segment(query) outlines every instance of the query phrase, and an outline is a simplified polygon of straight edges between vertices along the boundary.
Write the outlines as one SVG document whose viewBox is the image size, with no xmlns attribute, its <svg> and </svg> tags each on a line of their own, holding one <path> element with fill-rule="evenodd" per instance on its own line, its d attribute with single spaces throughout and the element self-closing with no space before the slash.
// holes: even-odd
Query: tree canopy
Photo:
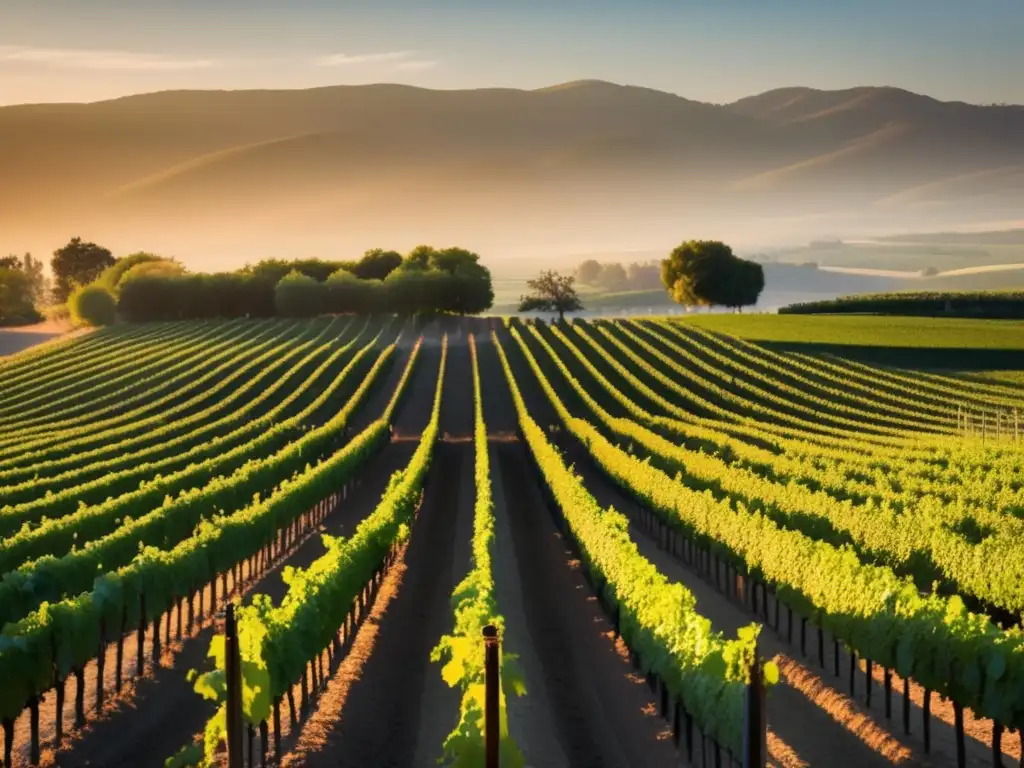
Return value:
<svg viewBox="0 0 1024 768">
<path fill-rule="evenodd" d="M 59 302 L 66 302 L 75 286 L 84 286 L 99 278 L 105 269 L 113 266 L 117 262 L 109 250 L 91 242 L 84 242 L 78 237 L 74 237 L 68 244 L 54 252 L 50 267 L 54 276 L 54 298 Z"/>
<path fill-rule="evenodd" d="M 662 282 L 675 302 L 688 306 L 722 306 L 738 308 L 755 304 L 764 287 L 764 272 L 760 264 L 737 257 L 730 247 L 719 241 L 688 241 L 677 247 L 661 265 Z"/>
<path fill-rule="evenodd" d="M 0 266 L 0 326 L 28 324 L 39 321 L 41 317 L 36 309 L 32 295 L 32 280 L 23 270 Z"/>
<path fill-rule="evenodd" d="M 480 255 L 459 247 L 439 249 L 420 245 L 404 259 L 394 251 L 369 250 L 359 262 L 331 262 L 313 259 L 296 261 L 266 260 L 231 273 L 207 274 L 183 274 L 179 264 L 172 261 L 145 261 L 129 269 L 120 280 L 118 291 L 118 310 L 121 317 L 130 321 L 183 319 L 193 317 L 229 317 L 308 316 L 326 312 L 393 313 L 399 314 L 440 313 L 475 314 L 492 307 L 493 290 L 490 272 L 480 262 Z M 363 276 L 386 275 L 384 279 Z"/>
<path fill-rule="evenodd" d="M 145 264 L 159 264 L 164 263 L 179 264 L 175 261 L 147 252 L 137 252 L 124 257 L 117 258 L 114 264 L 104 269 L 95 282 L 109 290 L 116 292 L 120 284 L 129 273 L 138 274 L 144 271 L 149 273 L 149 270 L 136 270 L 135 268 Z M 179 265 L 179 271 L 185 271 Z"/>
<path fill-rule="evenodd" d="M 377 248 L 366 251 L 363 257 L 353 265 L 350 271 L 358 278 L 366 280 L 383 280 L 403 263 L 401 254 L 395 251 Z"/>
<path fill-rule="evenodd" d="M 531 294 L 521 297 L 519 311 L 551 311 L 558 312 L 559 318 L 563 320 L 565 312 L 573 312 L 585 309 L 574 287 L 575 277 L 571 275 L 562 275 L 552 270 L 545 270 L 536 278 L 527 282 L 528 287 L 532 290 Z"/>
<path fill-rule="evenodd" d="M 593 259 L 589 259 L 582 262 L 576 267 L 575 274 L 577 281 L 581 284 L 594 287 L 598 287 L 610 292 L 654 289 L 661 286 L 660 273 L 660 262 L 654 261 L 641 263 L 636 261 L 626 265 L 620 262 L 599 262 Z"/>
<path fill-rule="evenodd" d="M 601 263 L 593 259 L 589 259 L 580 263 L 576 270 L 576 277 L 582 285 L 597 285 L 603 270 Z"/>
<path fill-rule="evenodd" d="M 326 311 L 328 290 L 326 285 L 297 270 L 293 270 L 280 280 L 275 287 L 275 306 L 277 315 L 283 317 L 312 317 Z"/>
<path fill-rule="evenodd" d="M 598 279 L 598 284 L 607 290 L 622 290 L 627 282 L 627 273 L 625 268 L 618 262 L 612 262 L 603 265 L 601 273 Z"/>
</svg>

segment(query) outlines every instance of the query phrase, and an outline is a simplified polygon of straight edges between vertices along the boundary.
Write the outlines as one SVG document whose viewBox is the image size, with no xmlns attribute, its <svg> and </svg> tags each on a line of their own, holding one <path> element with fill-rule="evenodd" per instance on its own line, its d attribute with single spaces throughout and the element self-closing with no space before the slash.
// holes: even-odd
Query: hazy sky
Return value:
<svg viewBox="0 0 1024 768">
<path fill-rule="evenodd" d="M 657 88 L 704 101 L 725 102 L 787 84 L 837 89 L 859 85 L 895 85 L 943 99 L 1024 104 L 1024 0 L 620 0 L 489 0 L 362 0 L 3 0 L 0 6 L 0 104 L 52 101 L 86 101 L 168 88 L 287 88 L 386 81 L 440 88 L 503 86 L 534 88 L 574 79 L 597 78 Z"/>
</svg>

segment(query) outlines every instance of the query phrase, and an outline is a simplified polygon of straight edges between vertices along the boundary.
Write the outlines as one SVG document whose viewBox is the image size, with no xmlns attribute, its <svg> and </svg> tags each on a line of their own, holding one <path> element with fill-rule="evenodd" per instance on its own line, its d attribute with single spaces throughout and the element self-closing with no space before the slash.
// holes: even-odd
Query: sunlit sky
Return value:
<svg viewBox="0 0 1024 768">
<path fill-rule="evenodd" d="M 780 86 L 801 85 L 827 89 L 869 85 L 893 85 L 948 100 L 1024 103 L 1024 0 L 670 0 L 507 0 L 501 3 L 464 0 L 334 0 L 4 0 L 0 8 L 0 104 L 96 100 L 141 92 L 178 88 L 291 88 L 376 82 L 399 82 L 433 88 L 513 87 L 534 88 L 575 79 L 596 78 L 662 89 L 694 99 L 722 103 Z"/>
</svg>

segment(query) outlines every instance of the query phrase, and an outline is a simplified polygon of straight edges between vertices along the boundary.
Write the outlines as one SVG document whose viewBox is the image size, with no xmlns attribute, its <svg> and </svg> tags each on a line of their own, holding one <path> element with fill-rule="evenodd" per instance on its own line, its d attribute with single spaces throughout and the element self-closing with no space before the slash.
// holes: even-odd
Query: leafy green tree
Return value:
<svg viewBox="0 0 1024 768">
<path fill-rule="evenodd" d="M 355 266 L 352 262 L 332 261 L 317 259 L 309 259 L 288 261 L 279 259 L 265 259 L 254 265 L 247 265 L 237 272 L 252 278 L 258 282 L 275 286 L 282 279 L 292 271 L 297 271 L 319 282 L 323 282 L 339 268 L 351 269 Z"/>
<path fill-rule="evenodd" d="M 442 303 L 447 275 L 437 270 L 421 269 L 413 267 L 394 271 L 383 281 L 384 305 L 391 311 L 400 315 L 414 315 L 438 310 Z"/>
<path fill-rule="evenodd" d="M 466 272 L 471 272 L 477 269 L 483 269 L 479 263 L 479 255 L 469 250 L 457 247 L 451 247 L 439 250 L 433 250 L 430 256 L 428 264 L 430 268 L 437 269 L 453 275 L 461 271 Z"/>
<path fill-rule="evenodd" d="M 79 324 L 94 326 L 104 326 L 114 324 L 117 318 L 117 300 L 112 291 L 98 284 L 91 284 L 83 286 L 76 287 L 68 299 L 68 309 L 74 321 Z"/>
<path fill-rule="evenodd" d="M 493 305 L 493 285 L 490 271 L 480 263 L 480 257 L 477 253 L 458 247 L 450 247 L 442 250 L 435 250 L 430 259 L 430 267 L 448 276 L 436 308 L 440 311 L 450 312 L 462 315 L 467 314 L 474 314 L 485 311 Z"/>
<path fill-rule="evenodd" d="M 33 286 L 31 277 L 20 269 L 0 267 L 0 326 L 17 325 L 23 325 L 37 322 L 42 319 L 36 308 L 33 296 Z"/>
<path fill-rule="evenodd" d="M 353 267 L 351 271 L 358 278 L 366 280 L 383 280 L 402 264 L 402 256 L 398 252 L 391 250 L 386 251 L 378 248 L 366 251 L 364 255 Z"/>
<path fill-rule="evenodd" d="M 597 261 L 593 259 L 583 261 L 579 264 L 576 270 L 576 278 L 581 284 L 588 285 L 597 285 L 602 272 L 602 265 Z"/>
<path fill-rule="evenodd" d="M 327 289 L 327 308 L 329 312 L 371 314 L 381 310 L 383 292 L 382 281 L 373 279 L 363 279 L 344 269 L 339 269 L 329 277 L 325 284 Z"/>
<path fill-rule="evenodd" d="M 319 315 L 327 309 L 328 289 L 326 285 L 305 274 L 296 270 L 283 277 L 275 288 L 275 306 L 278 316 L 287 317 L 307 317 Z"/>
<path fill-rule="evenodd" d="M 55 278 L 54 297 L 58 302 L 66 302 L 75 286 L 84 286 L 99 278 L 105 269 L 114 265 L 116 261 L 109 250 L 90 242 L 84 242 L 78 237 L 74 237 L 68 244 L 54 252 L 51 262 L 51 269 Z"/>
<path fill-rule="evenodd" d="M 677 247 L 661 264 L 661 275 L 663 284 L 676 302 L 688 306 L 722 306 L 738 308 L 755 304 L 764 287 L 764 273 L 760 264 L 737 257 L 730 247 L 719 241 L 688 241 Z"/>
<path fill-rule="evenodd" d="M 30 252 L 21 257 L 13 255 L 0 258 L 0 269 L 16 270 L 22 273 L 28 278 L 29 286 L 29 292 L 33 306 L 38 307 L 45 303 L 48 297 L 49 286 L 42 261 L 33 257 Z"/>
<path fill-rule="evenodd" d="M 558 312 L 560 320 L 564 318 L 565 312 L 581 311 L 584 307 L 574 287 L 575 277 L 571 275 L 562 275 L 552 270 L 545 270 L 536 278 L 527 282 L 528 287 L 532 290 L 532 294 L 521 297 L 519 308 L 519 312 L 532 311 L 551 311 Z"/>
<path fill-rule="evenodd" d="M 418 245 L 408 253 L 401 265 L 403 269 L 409 269 L 424 270 L 429 269 L 431 260 L 435 254 L 435 250 L 432 246 L 424 245 Z"/>
</svg>

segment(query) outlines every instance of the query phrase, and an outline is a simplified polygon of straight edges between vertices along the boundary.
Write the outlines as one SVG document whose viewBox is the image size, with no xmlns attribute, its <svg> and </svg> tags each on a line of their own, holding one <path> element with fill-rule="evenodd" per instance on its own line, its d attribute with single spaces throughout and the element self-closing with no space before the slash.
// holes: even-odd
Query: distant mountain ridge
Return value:
<svg viewBox="0 0 1024 768">
<path fill-rule="evenodd" d="M 529 220 L 531 237 L 548 241 L 584 229 L 594 237 L 625 239 L 639 226 L 654 239 L 688 221 L 708 223 L 797 216 L 829 222 L 853 215 L 878 223 L 904 221 L 923 227 L 1013 215 L 1024 202 L 1024 106 L 980 106 L 938 100 L 894 88 L 855 88 L 838 92 L 784 87 L 724 105 L 707 104 L 652 89 L 587 80 L 530 90 L 500 88 L 440 91 L 390 84 L 273 91 L 165 91 L 88 104 L 40 104 L 0 108 L 0 166 L 15 183 L 0 186 L 0 231 L 30 239 L 81 227 L 125 238 L 170 225 L 191 227 L 198 235 L 241 226 L 258 240 L 268 233 L 330 236 L 338 228 L 355 242 L 441 237 L 503 241 Z"/>
</svg>

